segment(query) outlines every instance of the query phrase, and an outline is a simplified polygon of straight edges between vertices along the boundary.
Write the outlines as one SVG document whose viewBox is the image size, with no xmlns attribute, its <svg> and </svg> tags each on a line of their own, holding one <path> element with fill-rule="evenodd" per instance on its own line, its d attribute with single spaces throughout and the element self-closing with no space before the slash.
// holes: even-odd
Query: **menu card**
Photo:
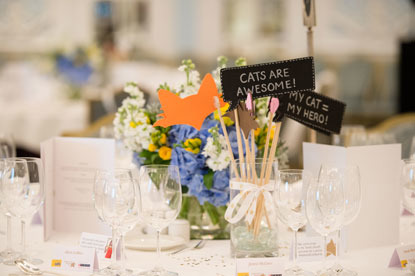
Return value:
<svg viewBox="0 0 415 276">
<path fill-rule="evenodd" d="M 319 144 L 303 143 L 304 165 L 304 169 L 311 171 L 316 177 L 322 163 L 335 167 L 345 167 L 347 164 L 359 166 L 362 190 L 362 199 L 361 208 L 358 217 L 350 225 L 346 227 L 348 248 L 355 249 L 389 245 L 399 243 L 399 237 L 400 188 L 399 183 L 401 168 L 401 144 L 396 144 L 378 145 L 351 147 L 343 147 Z"/>
<path fill-rule="evenodd" d="M 109 231 L 108 226 L 99 220 L 92 199 L 95 172 L 99 169 L 113 169 L 115 161 L 115 144 L 113 139 L 79 138 L 56 137 L 48 140 L 41 144 L 41 157 L 44 164 L 45 172 L 44 236 L 45 240 L 49 238 L 53 231 L 64 232 L 87 232 L 107 234 Z"/>
</svg>

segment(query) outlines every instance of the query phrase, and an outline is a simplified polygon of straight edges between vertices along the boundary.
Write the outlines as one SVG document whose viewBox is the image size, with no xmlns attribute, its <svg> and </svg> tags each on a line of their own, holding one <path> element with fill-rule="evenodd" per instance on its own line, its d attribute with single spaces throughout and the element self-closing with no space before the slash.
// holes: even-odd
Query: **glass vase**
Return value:
<svg viewBox="0 0 415 276">
<path fill-rule="evenodd" d="M 237 220 L 230 223 L 231 256 L 239 258 L 262 257 L 271 257 L 278 256 L 278 222 L 273 202 L 273 192 L 275 185 L 275 171 L 277 168 L 277 162 L 270 163 L 256 158 L 254 162 L 236 162 L 236 174 L 234 166 L 231 166 L 230 195 L 230 202 L 228 208 L 232 208 L 232 213 L 228 210 L 226 214 L 227 218 L 231 217 Z M 243 215 L 238 221 L 238 218 Z"/>
<path fill-rule="evenodd" d="M 201 205 L 196 197 L 187 194 L 183 194 L 182 207 L 179 217 L 189 221 L 190 227 L 190 239 L 230 239 L 228 222 L 224 218 L 224 214 L 226 210 L 226 206 L 219 206 L 217 207 L 207 202 Z"/>
</svg>

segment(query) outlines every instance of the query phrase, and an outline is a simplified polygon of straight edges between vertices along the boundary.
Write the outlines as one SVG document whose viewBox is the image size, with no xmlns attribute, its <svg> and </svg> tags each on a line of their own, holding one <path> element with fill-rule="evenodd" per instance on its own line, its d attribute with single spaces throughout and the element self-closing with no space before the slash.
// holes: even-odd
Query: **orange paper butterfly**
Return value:
<svg viewBox="0 0 415 276">
<path fill-rule="evenodd" d="M 189 96 L 185 98 L 181 98 L 177 95 L 169 91 L 161 89 L 158 92 L 159 99 L 161 104 L 161 108 L 164 112 L 164 113 L 157 115 L 163 117 L 154 123 L 154 126 L 159 126 L 166 127 L 179 124 L 184 124 L 192 126 L 199 131 L 206 117 L 216 110 L 214 103 L 214 96 L 218 97 L 220 102 L 220 108 L 225 105 L 224 101 L 220 98 L 215 82 L 211 74 L 207 74 L 204 78 L 197 94 Z"/>
</svg>

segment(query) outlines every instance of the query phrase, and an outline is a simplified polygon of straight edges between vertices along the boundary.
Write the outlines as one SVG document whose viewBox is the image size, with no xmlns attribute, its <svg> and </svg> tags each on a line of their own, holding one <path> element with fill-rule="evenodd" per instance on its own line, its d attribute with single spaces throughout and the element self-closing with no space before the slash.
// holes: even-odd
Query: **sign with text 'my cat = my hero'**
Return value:
<svg viewBox="0 0 415 276">
<path fill-rule="evenodd" d="M 343 117 L 345 110 L 345 104 L 341 102 L 323 95 L 314 92 L 308 91 L 306 92 L 295 92 L 279 96 L 280 106 L 276 113 L 278 114 L 282 114 L 300 123 L 325 134 L 329 135 L 333 133 L 338 134 L 340 133 Z"/>
<path fill-rule="evenodd" d="M 311 91 L 315 89 L 314 65 L 312 57 L 305 57 L 296 59 L 267 63 L 237 67 L 223 68 L 220 73 L 223 92 L 223 98 L 230 106 L 228 111 L 236 108 L 239 102 L 246 99 L 248 91 L 251 91 L 254 99 L 269 96 L 277 96 L 293 92 Z"/>
</svg>

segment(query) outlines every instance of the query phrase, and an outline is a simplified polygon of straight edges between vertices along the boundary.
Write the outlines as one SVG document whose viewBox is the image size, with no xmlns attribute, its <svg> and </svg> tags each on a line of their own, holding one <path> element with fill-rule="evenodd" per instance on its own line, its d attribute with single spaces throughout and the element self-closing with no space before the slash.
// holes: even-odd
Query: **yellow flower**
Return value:
<svg viewBox="0 0 415 276">
<path fill-rule="evenodd" d="M 197 154 L 201 151 L 200 150 L 199 148 L 195 148 L 192 152 L 195 154 Z"/>
<path fill-rule="evenodd" d="M 254 136 L 256 137 L 259 136 L 260 132 L 261 132 L 261 128 L 257 128 L 254 132 Z"/>
<path fill-rule="evenodd" d="M 148 149 L 150 152 L 154 152 L 157 148 L 157 146 L 153 144 L 150 144 L 148 148 Z"/>
<path fill-rule="evenodd" d="M 220 108 L 222 116 L 223 119 L 226 126 L 230 126 L 234 124 L 234 123 L 229 117 L 225 117 L 223 116 L 226 112 L 227 108 L 228 110 L 229 104 L 226 104 L 224 107 Z M 219 120 L 219 115 L 217 110 L 215 111 L 214 112 L 214 118 L 215 120 Z"/>
<path fill-rule="evenodd" d="M 146 123 L 149 124 L 151 123 L 149 122 L 151 122 L 149 117 L 147 115 L 146 117 Z"/>
<path fill-rule="evenodd" d="M 187 151 L 193 153 L 193 150 L 190 148 L 188 147 L 184 149 Z"/>
<path fill-rule="evenodd" d="M 184 146 L 187 147 L 191 147 L 190 139 L 188 139 L 184 142 Z"/>
<path fill-rule="evenodd" d="M 138 125 L 133 121 L 130 122 L 130 127 L 133 128 L 134 128 Z"/>
<path fill-rule="evenodd" d="M 171 159 L 171 155 L 172 149 L 166 146 L 162 146 L 159 150 L 159 152 L 158 152 L 161 159 L 165 160 L 169 160 Z"/>
<path fill-rule="evenodd" d="M 161 137 L 159 141 L 161 145 L 162 144 L 163 145 L 167 143 L 167 138 L 166 134 L 163 133 L 161 136 Z"/>
</svg>

